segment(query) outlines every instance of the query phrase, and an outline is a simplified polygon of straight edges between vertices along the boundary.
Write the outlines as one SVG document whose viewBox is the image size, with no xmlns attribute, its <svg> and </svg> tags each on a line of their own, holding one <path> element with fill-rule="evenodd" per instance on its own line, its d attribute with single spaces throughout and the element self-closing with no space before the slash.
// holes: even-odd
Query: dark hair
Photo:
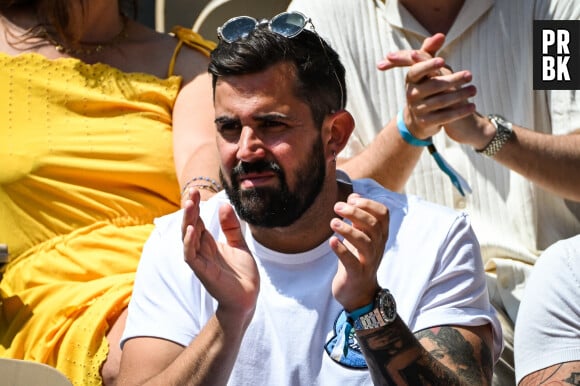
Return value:
<svg viewBox="0 0 580 386">
<path fill-rule="evenodd" d="M 22 36 L 23 40 L 38 37 L 44 37 L 48 31 L 67 46 L 77 44 L 79 37 L 74 35 L 74 31 L 71 30 L 71 18 L 70 14 L 71 6 L 71 0 L 0 0 L 0 11 L 4 11 L 14 8 L 32 7 L 36 10 L 37 19 L 39 24 L 33 27 Z M 120 9 L 122 14 L 128 17 L 135 18 L 137 14 L 137 6 L 138 0 L 118 0 Z M 79 2 L 84 11 L 83 0 L 73 0 Z"/>
<path fill-rule="evenodd" d="M 280 62 L 289 62 L 294 65 L 297 80 L 295 90 L 296 96 L 306 102 L 310 107 L 315 122 L 319 127 L 327 114 L 342 109 L 346 101 L 345 70 L 339 59 L 338 54 L 321 38 L 314 32 L 305 29 L 295 37 L 288 38 L 270 31 L 266 25 L 261 24 L 246 37 L 230 43 L 221 40 L 216 48 L 212 51 L 208 70 L 212 74 L 214 93 L 218 77 L 223 76 L 250 74 L 262 71 Z"/>
</svg>

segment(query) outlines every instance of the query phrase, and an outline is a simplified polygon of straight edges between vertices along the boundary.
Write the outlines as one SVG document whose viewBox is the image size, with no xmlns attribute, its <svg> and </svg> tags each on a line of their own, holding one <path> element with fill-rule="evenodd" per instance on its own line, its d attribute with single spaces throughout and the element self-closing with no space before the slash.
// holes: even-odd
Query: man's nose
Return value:
<svg viewBox="0 0 580 386">
<path fill-rule="evenodd" d="M 265 146 L 261 138 L 257 134 L 253 128 L 249 126 L 243 126 L 238 143 L 238 147 L 237 158 L 242 161 L 247 162 L 251 162 L 255 160 L 260 159 L 264 157 L 266 153 Z"/>
</svg>

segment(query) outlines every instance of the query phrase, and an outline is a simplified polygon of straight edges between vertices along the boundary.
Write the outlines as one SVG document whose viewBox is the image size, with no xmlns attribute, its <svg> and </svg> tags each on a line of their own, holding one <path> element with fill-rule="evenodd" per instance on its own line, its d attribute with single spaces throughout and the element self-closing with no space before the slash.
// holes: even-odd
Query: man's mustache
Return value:
<svg viewBox="0 0 580 386">
<path fill-rule="evenodd" d="M 252 173 L 258 173 L 270 171 L 273 172 L 279 176 L 282 176 L 283 173 L 281 167 L 274 161 L 259 161 L 250 163 L 246 162 L 241 162 L 236 166 L 232 170 L 232 177 L 238 177 L 241 175 Z"/>
</svg>

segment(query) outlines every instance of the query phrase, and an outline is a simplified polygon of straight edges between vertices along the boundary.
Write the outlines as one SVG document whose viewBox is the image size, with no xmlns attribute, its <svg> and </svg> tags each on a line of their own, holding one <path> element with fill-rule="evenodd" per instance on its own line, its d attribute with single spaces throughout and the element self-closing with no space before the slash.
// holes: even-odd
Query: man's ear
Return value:
<svg viewBox="0 0 580 386">
<path fill-rule="evenodd" d="M 346 145 L 355 127 L 355 121 L 351 114 L 345 110 L 341 110 L 332 114 L 327 117 L 327 126 L 329 129 L 329 136 L 327 140 L 328 148 L 334 152 L 334 154 L 339 154 Z"/>
</svg>

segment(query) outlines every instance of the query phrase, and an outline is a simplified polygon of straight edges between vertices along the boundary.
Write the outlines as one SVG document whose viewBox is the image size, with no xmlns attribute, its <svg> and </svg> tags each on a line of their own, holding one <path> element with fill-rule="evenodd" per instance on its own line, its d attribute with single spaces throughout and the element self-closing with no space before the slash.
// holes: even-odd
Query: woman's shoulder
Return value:
<svg viewBox="0 0 580 386">
<path fill-rule="evenodd" d="M 163 78 L 169 75 L 177 75 L 183 77 L 185 83 L 199 74 L 207 72 L 208 57 L 211 45 L 206 43 L 201 37 L 195 40 L 181 32 L 181 35 L 159 32 L 137 22 L 132 22 L 129 38 L 124 48 L 125 56 L 135 68 L 142 67 L 141 72 L 153 72 L 158 76 Z M 171 66 L 173 60 L 175 60 L 175 65 Z M 171 72 L 169 66 L 174 67 Z M 197 48 L 196 43 L 201 48 Z"/>
</svg>

